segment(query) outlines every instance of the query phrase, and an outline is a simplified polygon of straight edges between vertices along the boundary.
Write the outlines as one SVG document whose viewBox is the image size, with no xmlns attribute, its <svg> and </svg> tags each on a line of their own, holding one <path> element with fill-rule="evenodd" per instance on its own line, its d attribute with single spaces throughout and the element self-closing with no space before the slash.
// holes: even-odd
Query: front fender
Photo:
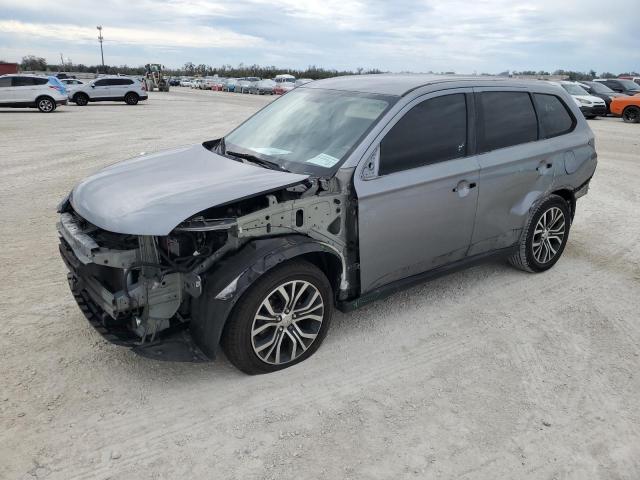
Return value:
<svg viewBox="0 0 640 480">
<path fill-rule="evenodd" d="M 192 300 L 190 331 L 195 342 L 209 358 L 214 359 L 224 326 L 234 306 L 248 288 L 263 274 L 285 261 L 308 253 L 317 252 L 329 253 L 338 256 L 336 252 L 330 247 L 303 235 L 292 235 L 254 240 L 234 254 L 218 263 L 203 279 L 203 294 Z"/>
</svg>

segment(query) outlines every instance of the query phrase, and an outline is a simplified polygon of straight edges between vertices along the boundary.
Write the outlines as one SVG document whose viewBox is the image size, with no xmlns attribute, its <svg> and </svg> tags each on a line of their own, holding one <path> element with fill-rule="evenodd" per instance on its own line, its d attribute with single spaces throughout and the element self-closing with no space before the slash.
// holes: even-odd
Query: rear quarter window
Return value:
<svg viewBox="0 0 640 480">
<path fill-rule="evenodd" d="M 480 119 L 478 131 L 478 153 L 482 153 L 530 142 L 538 139 L 538 121 L 530 95 L 526 92 L 479 92 Z"/>
<path fill-rule="evenodd" d="M 549 94 L 534 94 L 534 97 L 541 126 L 541 138 L 550 138 L 562 135 L 571 132 L 575 127 L 576 121 L 564 103 L 559 97 Z"/>
</svg>

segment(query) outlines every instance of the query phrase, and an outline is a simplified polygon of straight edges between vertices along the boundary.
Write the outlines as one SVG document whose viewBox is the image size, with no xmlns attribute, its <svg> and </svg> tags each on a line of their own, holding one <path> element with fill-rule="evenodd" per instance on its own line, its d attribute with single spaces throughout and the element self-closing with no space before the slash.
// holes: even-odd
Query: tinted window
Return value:
<svg viewBox="0 0 640 480">
<path fill-rule="evenodd" d="M 12 86 L 33 86 L 34 84 L 33 77 L 12 77 Z"/>
<path fill-rule="evenodd" d="M 385 174 L 466 156 L 467 130 L 467 117 L 466 100 L 464 94 L 455 94 L 442 96 L 425 101 L 414 107 L 401 118 L 386 135 L 381 143 L 380 152 L 380 174 Z"/>
<path fill-rule="evenodd" d="M 0 87 L 7 87 L 11 86 L 11 77 L 3 77 L 5 78 L 0 77 Z"/>
<path fill-rule="evenodd" d="M 561 135 L 572 130 L 575 124 L 575 120 L 568 110 L 564 103 L 557 97 L 553 95 L 543 94 L 534 94 L 538 115 L 540 119 L 542 130 L 541 135 L 545 138 L 549 138 Z"/>
<path fill-rule="evenodd" d="M 34 85 L 43 85 L 48 83 L 48 78 L 33 78 L 33 81 Z"/>
<path fill-rule="evenodd" d="M 480 153 L 533 141 L 538 139 L 538 127 L 536 114 L 529 94 L 525 92 L 483 92 L 479 94 L 481 118 L 478 130 L 478 149 Z"/>
<path fill-rule="evenodd" d="M 110 79 L 112 80 L 108 80 L 110 86 L 111 85 L 117 86 L 124 85 L 129 85 L 133 84 L 133 81 L 129 79 Z"/>
<path fill-rule="evenodd" d="M 104 80 L 99 80 L 95 81 L 94 85 L 97 86 L 105 86 L 109 84 L 108 81 L 103 79 Z"/>
</svg>

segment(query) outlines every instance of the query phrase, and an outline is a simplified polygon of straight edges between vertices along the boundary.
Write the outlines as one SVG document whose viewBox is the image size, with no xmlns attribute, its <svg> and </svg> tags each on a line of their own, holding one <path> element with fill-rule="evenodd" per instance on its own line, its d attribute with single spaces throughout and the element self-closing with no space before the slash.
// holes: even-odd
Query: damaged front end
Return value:
<svg viewBox="0 0 640 480">
<path fill-rule="evenodd" d="M 350 290 L 346 266 L 349 253 L 347 211 L 348 194 L 337 177 L 326 181 L 313 179 L 269 193 L 254 196 L 202 211 L 179 224 L 168 235 L 133 235 L 109 232 L 93 224 L 76 212 L 71 201 L 60 206 L 60 219 L 57 226 L 60 240 L 60 252 L 69 270 L 68 279 L 73 294 L 81 309 L 93 326 L 111 342 L 133 348 L 136 352 L 149 357 L 177 361 L 203 361 L 216 355 L 209 349 L 205 355 L 191 335 L 190 325 L 197 305 L 202 304 L 204 295 L 213 295 L 215 301 L 225 303 L 225 309 L 214 312 L 213 318 L 197 318 L 198 322 L 216 322 L 220 333 L 226 318 L 216 318 L 227 315 L 243 290 L 243 274 L 251 280 L 251 266 L 243 265 L 231 281 L 227 281 L 213 292 L 205 289 L 207 282 L 211 285 L 222 260 L 226 261 L 254 240 L 295 235 L 303 236 L 334 256 L 340 266 L 336 288 L 338 297 L 346 297 Z"/>
</svg>

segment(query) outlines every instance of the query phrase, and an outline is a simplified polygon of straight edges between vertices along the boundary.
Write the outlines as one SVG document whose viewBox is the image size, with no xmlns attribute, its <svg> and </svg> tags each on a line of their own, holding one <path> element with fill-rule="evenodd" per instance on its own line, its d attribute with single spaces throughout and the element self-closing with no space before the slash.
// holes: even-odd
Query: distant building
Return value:
<svg viewBox="0 0 640 480">
<path fill-rule="evenodd" d="M 16 63 L 0 63 L 0 75 L 18 73 L 18 68 L 20 66 Z"/>
</svg>

